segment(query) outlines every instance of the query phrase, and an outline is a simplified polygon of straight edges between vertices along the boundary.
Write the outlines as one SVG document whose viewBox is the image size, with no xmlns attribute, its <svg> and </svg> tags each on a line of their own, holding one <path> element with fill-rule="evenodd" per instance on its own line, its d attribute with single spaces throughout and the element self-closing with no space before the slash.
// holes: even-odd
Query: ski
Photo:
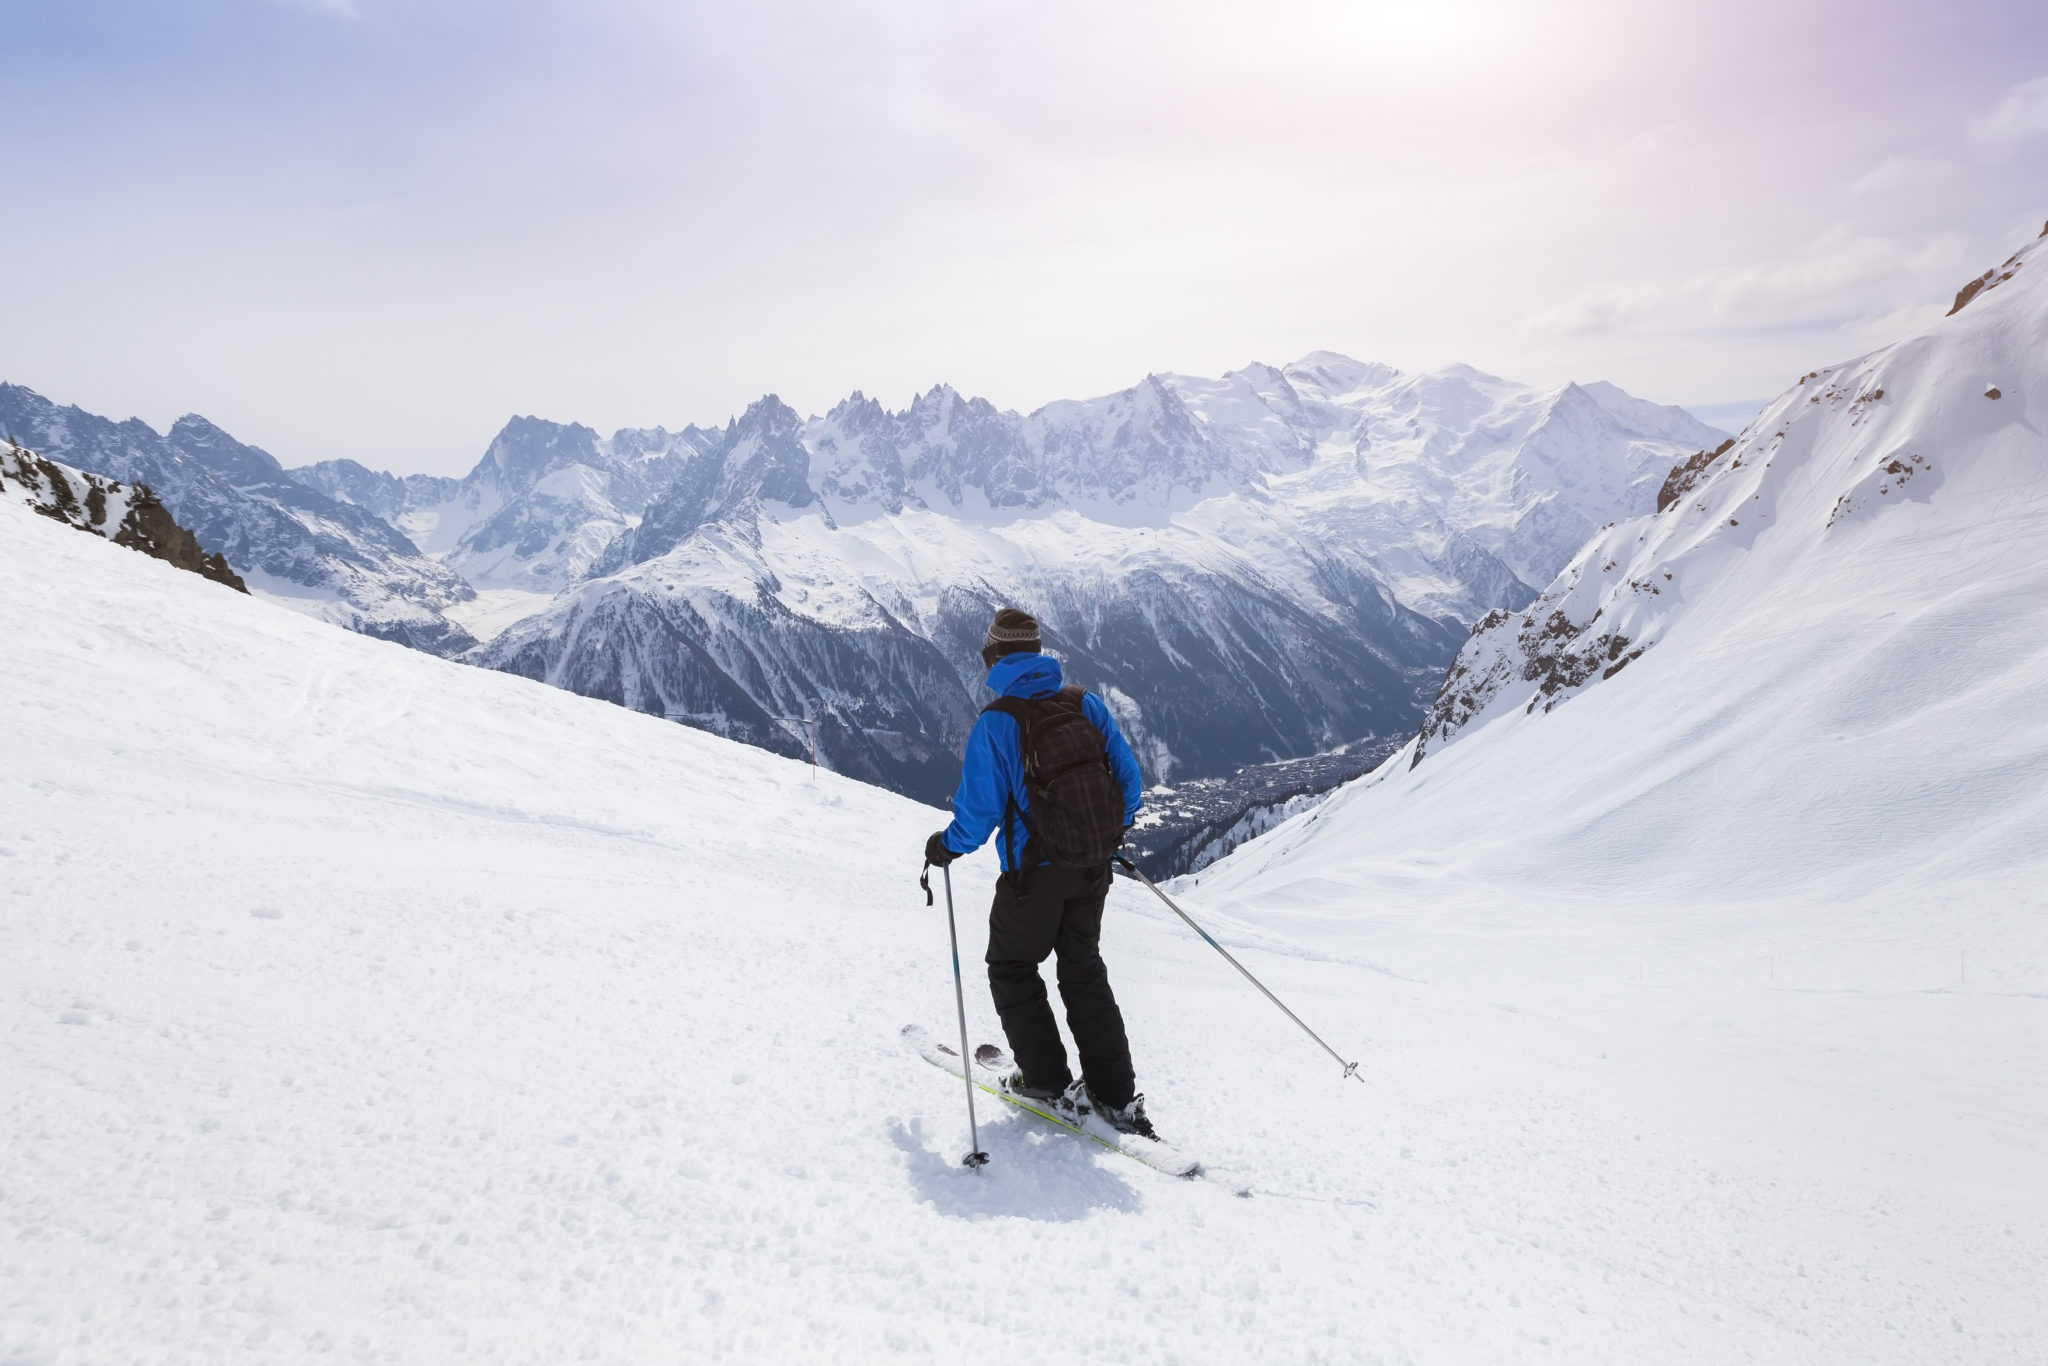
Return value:
<svg viewBox="0 0 2048 1366">
<path fill-rule="evenodd" d="M 903 1027 L 902 1036 L 908 1046 L 928 1062 L 955 1077 L 966 1076 L 978 1089 L 1060 1128 L 1130 1158 L 1164 1174 L 1184 1179 L 1195 1179 L 1203 1174 L 1202 1164 L 1164 1141 L 1119 1132 L 1104 1120 L 1084 1109 L 1070 1109 L 1062 1103 L 1018 1096 L 1001 1085 L 1000 1067 L 1008 1061 L 1008 1055 L 991 1044 L 977 1048 L 975 1062 L 965 1066 L 957 1050 L 936 1039 L 924 1028 L 914 1024 Z"/>
</svg>

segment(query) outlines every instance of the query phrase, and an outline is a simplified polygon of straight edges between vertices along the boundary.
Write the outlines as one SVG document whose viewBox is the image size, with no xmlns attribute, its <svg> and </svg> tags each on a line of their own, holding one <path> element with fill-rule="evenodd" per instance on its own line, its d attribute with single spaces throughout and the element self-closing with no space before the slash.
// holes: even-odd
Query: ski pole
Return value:
<svg viewBox="0 0 2048 1366">
<path fill-rule="evenodd" d="M 1204 929 L 1176 904 L 1130 860 L 1120 853 L 1113 856 L 1113 863 L 1128 876 L 1143 882 L 1159 899 L 1257 988 L 1306 1034 L 1343 1066 L 1345 1077 L 1365 1081 L 1358 1073 L 1359 1062 L 1348 1062 L 1319 1036 Z"/>
<path fill-rule="evenodd" d="M 941 866 L 945 890 L 957 1006 L 960 1024 L 962 1076 L 965 1084 L 972 1150 L 963 1160 L 963 1165 L 977 1170 L 989 1161 L 989 1155 L 979 1147 L 973 1083 L 970 1069 L 972 1056 L 969 1050 L 963 988 L 949 867 Z M 929 905 L 931 898 L 928 877 L 931 864 L 927 863 L 920 880 L 926 891 Z"/>
</svg>

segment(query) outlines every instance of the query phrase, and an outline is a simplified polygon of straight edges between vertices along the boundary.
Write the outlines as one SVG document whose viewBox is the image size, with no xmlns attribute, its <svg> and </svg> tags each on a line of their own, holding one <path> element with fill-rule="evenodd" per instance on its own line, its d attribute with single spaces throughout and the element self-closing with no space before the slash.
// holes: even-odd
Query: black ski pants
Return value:
<svg viewBox="0 0 2048 1366">
<path fill-rule="evenodd" d="M 1135 1092 L 1134 1072 L 1123 1020 L 1098 948 L 1101 923 L 1111 875 L 1107 865 L 1097 869 L 1044 866 L 1002 874 L 991 910 L 987 962 L 992 995 L 1013 1057 L 1031 1085 L 1063 1088 L 1072 1082 L 1067 1056 L 1038 966 L 1050 955 L 1057 955 L 1056 978 L 1084 1077 L 1097 1100 L 1112 1107 L 1127 1106 Z"/>
</svg>

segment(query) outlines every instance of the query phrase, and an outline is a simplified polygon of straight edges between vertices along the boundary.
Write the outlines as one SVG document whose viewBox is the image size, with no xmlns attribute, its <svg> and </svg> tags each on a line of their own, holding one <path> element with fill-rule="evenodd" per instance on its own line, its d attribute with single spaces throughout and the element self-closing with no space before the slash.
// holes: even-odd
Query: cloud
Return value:
<svg viewBox="0 0 2048 1366">
<path fill-rule="evenodd" d="M 1957 168 L 1954 163 L 1929 157 L 1892 155 L 1886 157 L 1850 184 L 1847 191 L 1852 195 L 1882 195 L 1897 191 L 1923 190 L 1952 179 Z"/>
<path fill-rule="evenodd" d="M 1519 329 L 1525 335 L 1597 336 L 1625 330 L 1650 318 L 1660 301 L 1660 290 L 1599 290 L 1582 294 L 1564 303 L 1526 318 Z"/>
<path fill-rule="evenodd" d="M 1996 161 L 2010 157 L 2025 144 L 2048 136 L 2048 75 L 2012 86 L 1992 109 L 1969 118 L 1968 129 L 1970 143 L 1981 158 Z"/>
<path fill-rule="evenodd" d="M 1942 234 L 1915 248 L 1888 237 L 1858 236 L 1839 228 L 1819 238 L 1795 259 L 1771 264 L 1758 264 L 1706 273 L 1686 283 L 1685 292 L 1705 303 L 1708 320 L 1728 326 L 1776 326 L 1864 316 L 1896 308 L 1924 293 L 1930 283 L 1959 268 L 1963 244 L 1952 234 Z"/>
<path fill-rule="evenodd" d="M 1523 320 L 1522 335 L 1591 337 L 1628 332 L 1742 331 L 1806 327 L 1854 327 L 1873 318 L 1897 318 L 1925 306 L 1929 294 L 1941 295 L 1949 278 L 1963 268 L 1964 246 L 1955 234 L 1940 234 L 1919 245 L 1837 229 L 1819 237 L 1791 259 L 1725 267 L 1665 285 L 1587 292 Z"/>
</svg>

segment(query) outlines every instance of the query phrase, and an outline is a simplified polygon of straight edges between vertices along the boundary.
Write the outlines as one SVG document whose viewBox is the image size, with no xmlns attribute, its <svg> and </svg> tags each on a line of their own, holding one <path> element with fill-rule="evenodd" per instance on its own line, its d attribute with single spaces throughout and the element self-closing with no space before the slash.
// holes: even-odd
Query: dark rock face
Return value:
<svg viewBox="0 0 2048 1366">
<path fill-rule="evenodd" d="M 204 552 L 193 533 L 178 524 L 146 485 L 137 485 L 121 526 L 113 538 L 117 544 L 136 549 L 246 594 L 248 590 L 242 578 L 234 573 L 223 554 Z"/>
<path fill-rule="evenodd" d="M 1503 695 L 1523 696 L 1516 684 L 1528 684 L 1526 711 L 1548 711 L 1595 679 L 1611 678 L 1643 654 L 1647 646 L 1614 629 L 1598 629 L 1602 614 L 1597 609 L 1586 622 L 1577 622 L 1557 604 L 1566 598 L 1577 577 L 1576 565 L 1523 615 L 1497 608 L 1475 624 L 1470 638 L 1450 666 L 1424 714 L 1410 766 L 1416 766 L 1474 721 Z"/>
<path fill-rule="evenodd" d="M 1711 451 L 1701 451 L 1671 469 L 1658 493 L 1655 510 L 1662 513 L 1685 496 L 1706 474 L 1708 468 L 1735 445 L 1731 438 Z"/>
<path fill-rule="evenodd" d="M 399 530 L 362 508 L 336 500 L 289 477 L 269 453 L 239 442 L 205 419 L 188 415 L 162 435 L 138 420 L 116 423 L 72 407 L 60 407 L 21 386 L 0 384 L 0 430 L 62 462 L 117 482 L 148 485 L 177 522 L 219 553 L 243 576 L 276 579 L 330 600 L 329 618 L 358 631 L 438 654 L 453 654 L 475 645 L 472 635 L 442 615 L 439 609 L 474 597 L 474 591 L 459 575 L 426 557 Z"/>
<path fill-rule="evenodd" d="M 960 750 L 987 694 L 978 652 L 989 619 L 1012 595 L 985 583 L 948 591 L 929 636 L 893 621 L 857 629 L 831 625 L 788 610 L 765 584 L 750 598 L 705 588 L 685 595 L 661 591 L 658 564 L 593 583 L 565 607 L 518 624 L 469 659 L 795 756 L 801 728 L 781 719 L 819 715 L 821 756 L 835 770 L 936 804 L 947 800 L 958 778 Z M 1045 646 L 1063 659 L 1072 680 L 1105 696 L 1150 775 L 1171 763 L 1198 775 L 1317 753 L 1351 741 L 1409 731 L 1461 637 L 1459 630 L 1392 605 L 1373 584 L 1351 584 L 1355 622 L 1318 617 L 1268 585 L 1192 571 L 1135 573 L 1109 589 L 1079 576 L 1040 586 L 1026 596 L 1045 625 Z"/>
<path fill-rule="evenodd" d="M 903 628 L 836 630 L 790 612 L 771 597 L 746 602 L 723 595 L 688 597 L 641 593 L 615 581 L 584 589 L 574 612 L 529 619 L 481 649 L 473 661 L 795 757 L 808 753 L 807 719 L 817 719 L 820 761 L 835 771 L 937 802 L 949 794 L 958 771 L 958 757 L 973 718 L 951 664 L 931 642 Z"/>
<path fill-rule="evenodd" d="M 1951 308 L 1946 316 L 1952 316 L 1960 311 L 1982 293 L 2012 279 L 2022 264 L 2020 258 L 2024 253 L 2016 253 L 1999 266 L 1987 271 L 1964 285 L 1958 292 Z M 2044 227 L 2044 235 L 2048 235 L 2048 227 Z"/>
<path fill-rule="evenodd" d="M 191 531 L 179 524 L 146 485 L 127 485 L 53 462 L 11 443 L 0 454 L 0 496 L 9 492 L 9 484 L 38 514 L 105 538 L 247 594 L 247 587 L 221 554 L 206 552 Z"/>
</svg>

